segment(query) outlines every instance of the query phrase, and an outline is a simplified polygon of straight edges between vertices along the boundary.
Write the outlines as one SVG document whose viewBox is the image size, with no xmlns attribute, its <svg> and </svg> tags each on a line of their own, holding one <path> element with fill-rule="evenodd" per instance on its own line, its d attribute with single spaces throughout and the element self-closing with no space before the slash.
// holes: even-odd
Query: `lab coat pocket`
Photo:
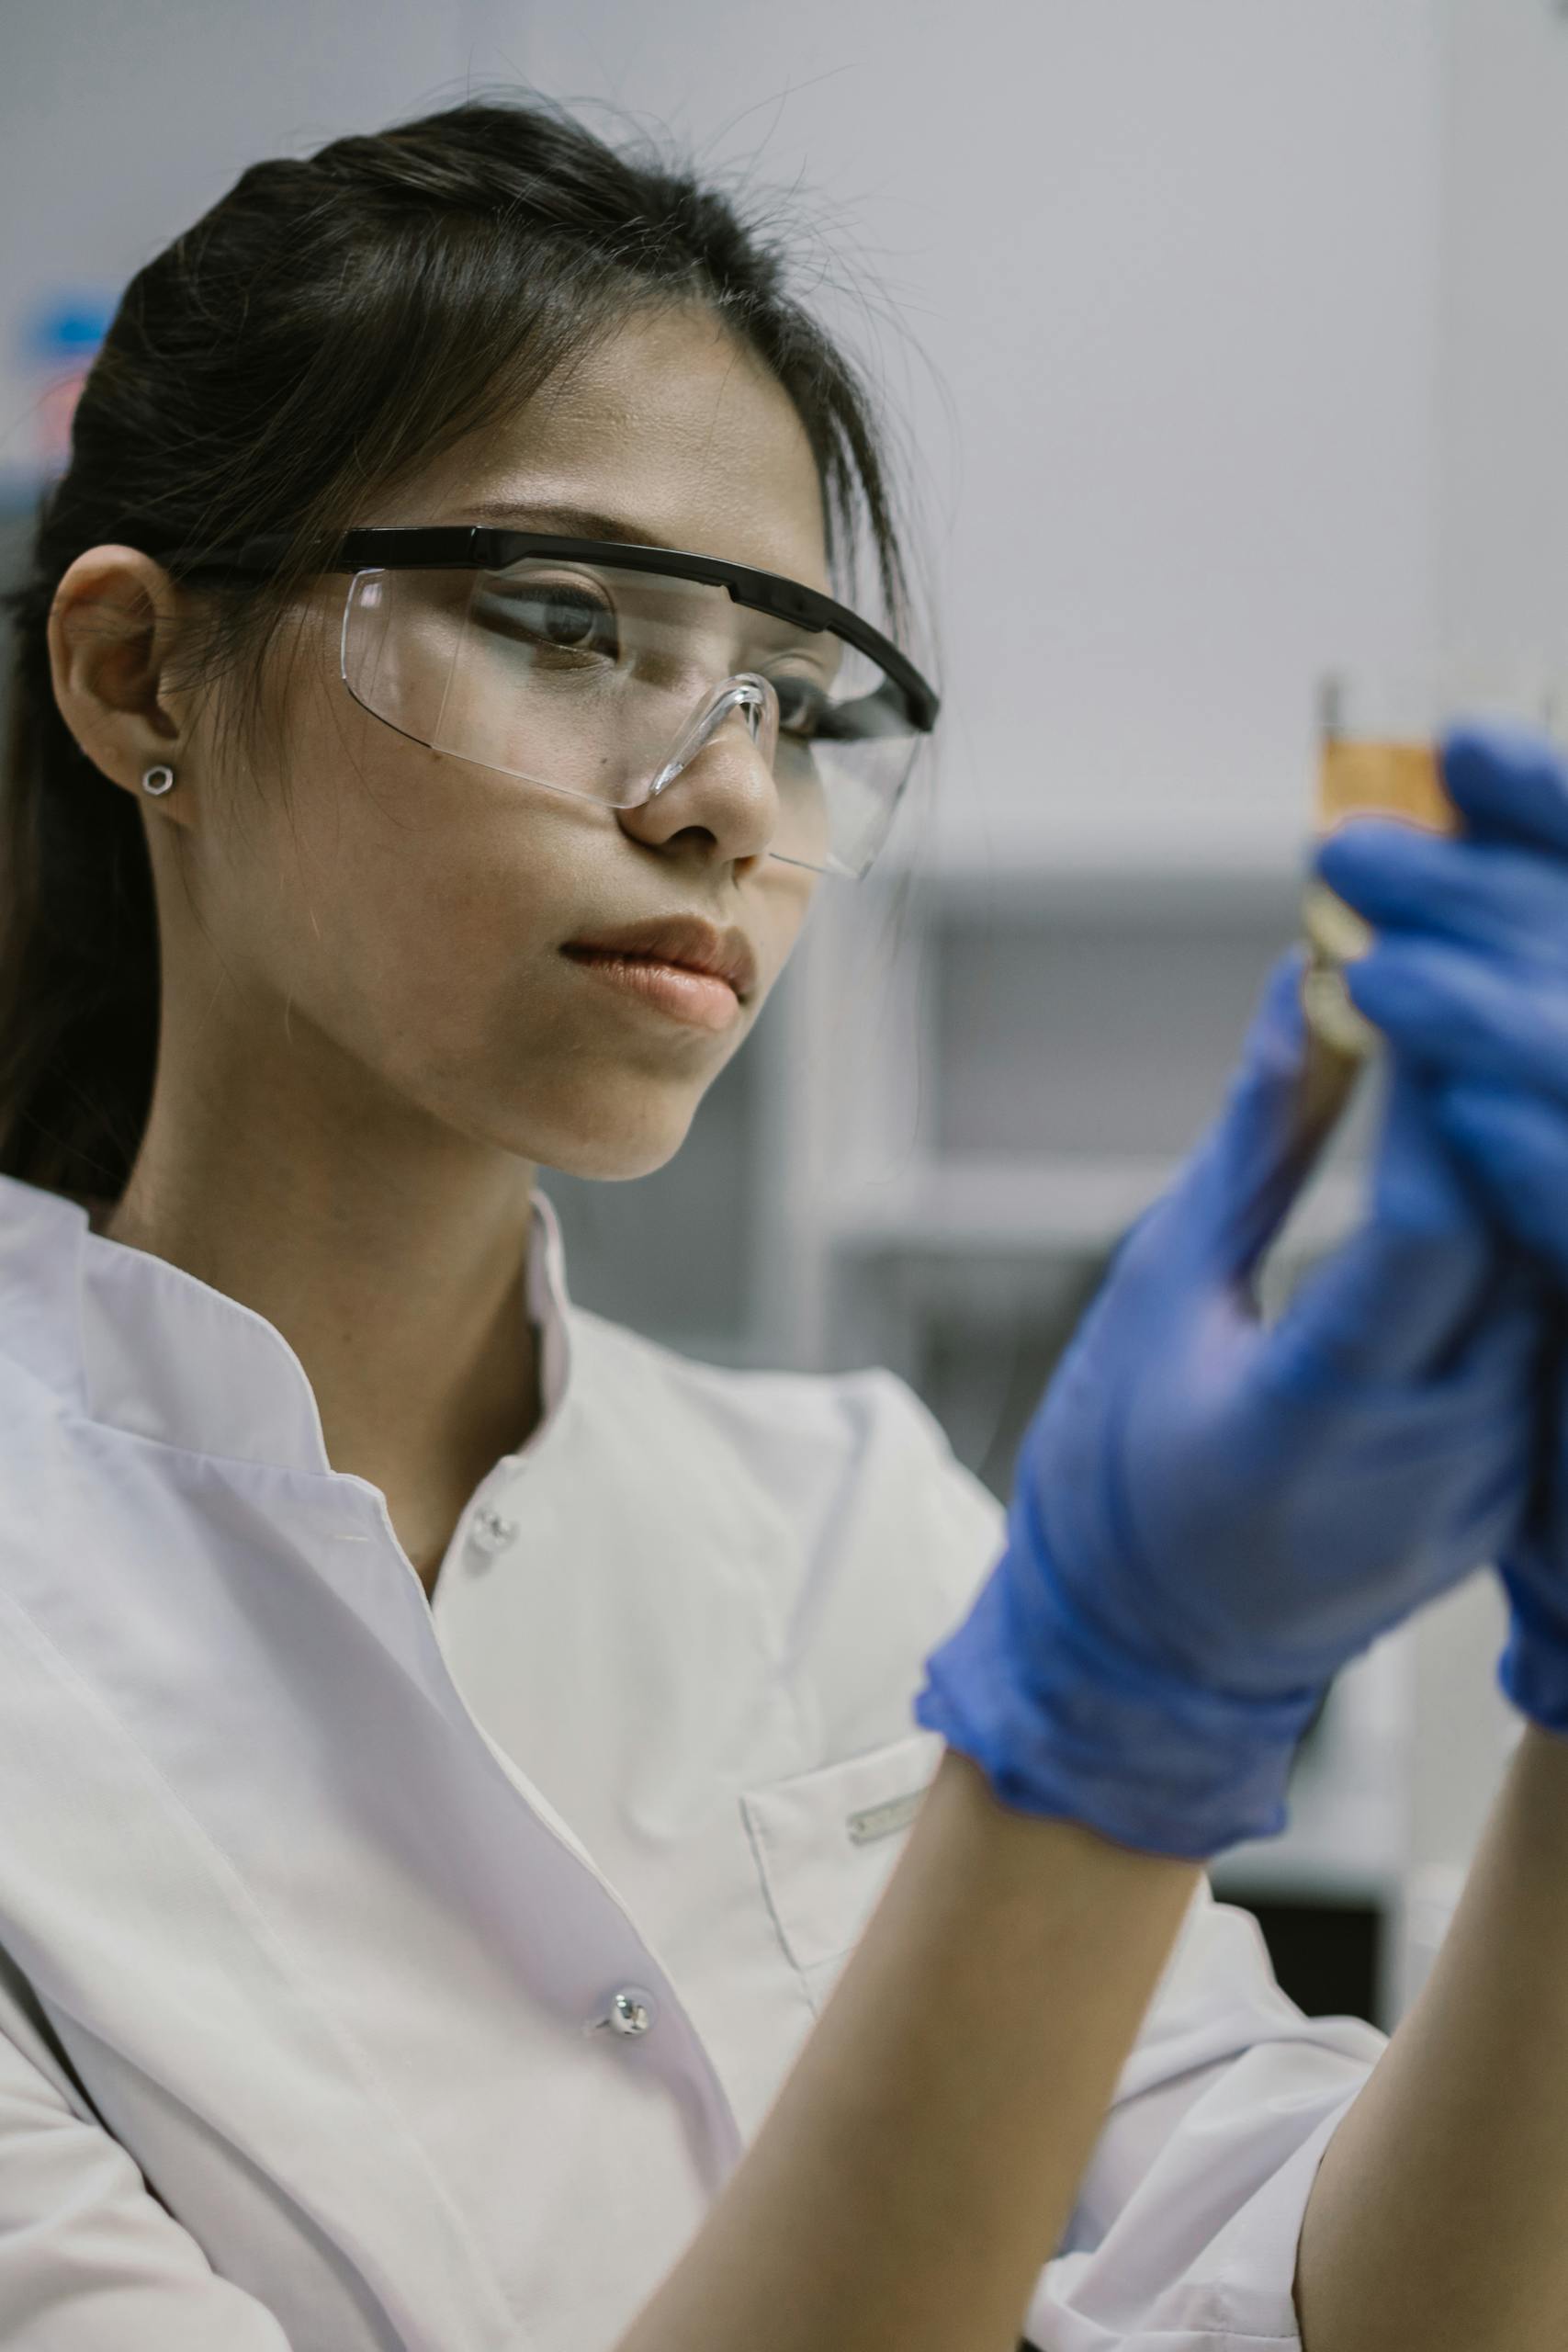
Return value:
<svg viewBox="0 0 1568 2352">
<path fill-rule="evenodd" d="M 884 1890 L 944 1747 L 942 1735 L 921 1730 L 886 1745 L 742 1794 L 739 1802 L 767 1903 L 784 1952 L 799 1973 L 814 2008 L 820 2008 Z"/>
</svg>

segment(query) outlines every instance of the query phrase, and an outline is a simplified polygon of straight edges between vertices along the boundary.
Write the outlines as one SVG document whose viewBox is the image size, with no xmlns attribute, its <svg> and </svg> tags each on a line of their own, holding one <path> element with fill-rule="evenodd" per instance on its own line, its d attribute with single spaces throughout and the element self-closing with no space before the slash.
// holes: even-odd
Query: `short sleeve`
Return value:
<svg viewBox="0 0 1568 2352">
<path fill-rule="evenodd" d="M 152 2195 L 132 2158 L 103 2127 L 77 2114 L 60 2091 L 6 2035 L 0 2035 L 0 2342 L 33 2352 L 290 2352 L 279 2321 L 251 2296 L 218 2277 L 195 2240 Z"/>
</svg>

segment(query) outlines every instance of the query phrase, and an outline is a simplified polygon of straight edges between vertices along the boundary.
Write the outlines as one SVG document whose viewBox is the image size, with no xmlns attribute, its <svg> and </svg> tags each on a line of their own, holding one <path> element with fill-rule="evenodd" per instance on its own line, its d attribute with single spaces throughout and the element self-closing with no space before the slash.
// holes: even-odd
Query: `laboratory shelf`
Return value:
<svg viewBox="0 0 1568 2352">
<path fill-rule="evenodd" d="M 1168 1156 L 1080 1158 L 1061 1154 L 1033 1157 L 949 1155 L 847 1180 L 825 1217 L 828 1238 L 835 1250 L 854 1252 L 972 1250 L 989 1253 L 1022 1250 L 1085 1255 L 1105 1254 L 1169 1182 L 1181 1163 Z M 1354 1224 L 1363 1194 L 1359 1170 L 1324 1172 L 1295 1213 L 1282 1242 L 1303 1256 L 1326 1249 Z"/>
</svg>

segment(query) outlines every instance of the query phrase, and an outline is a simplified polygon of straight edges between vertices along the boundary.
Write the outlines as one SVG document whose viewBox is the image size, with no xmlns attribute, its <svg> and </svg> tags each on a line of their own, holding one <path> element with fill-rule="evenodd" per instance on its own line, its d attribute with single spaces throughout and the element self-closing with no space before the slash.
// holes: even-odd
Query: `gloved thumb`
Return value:
<svg viewBox="0 0 1568 2352">
<path fill-rule="evenodd" d="M 1189 1159 L 1167 1202 L 1166 1247 L 1175 1232 L 1181 1234 L 1193 1259 L 1212 1276 L 1246 1283 L 1280 1228 L 1318 1155 L 1326 1128 L 1312 1109 L 1309 1079 L 1310 1040 L 1300 996 L 1305 952 L 1297 946 L 1272 967 L 1244 1039 L 1241 1055 L 1222 1112 Z"/>
</svg>

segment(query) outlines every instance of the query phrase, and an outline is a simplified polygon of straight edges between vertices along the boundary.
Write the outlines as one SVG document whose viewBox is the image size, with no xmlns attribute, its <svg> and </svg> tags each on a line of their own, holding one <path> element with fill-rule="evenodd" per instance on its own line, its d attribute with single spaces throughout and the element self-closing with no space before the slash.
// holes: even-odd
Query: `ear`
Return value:
<svg viewBox="0 0 1568 2352">
<path fill-rule="evenodd" d="M 141 798 L 141 779 L 148 766 L 165 762 L 178 769 L 186 707 L 168 677 L 180 616 L 180 594 L 164 568 L 140 549 L 107 544 L 88 548 L 71 564 L 58 586 L 49 617 L 48 642 L 54 693 L 64 723 L 87 757 L 105 775 Z M 150 803 L 176 821 L 186 822 L 186 799 L 175 795 L 179 808 Z"/>
</svg>

